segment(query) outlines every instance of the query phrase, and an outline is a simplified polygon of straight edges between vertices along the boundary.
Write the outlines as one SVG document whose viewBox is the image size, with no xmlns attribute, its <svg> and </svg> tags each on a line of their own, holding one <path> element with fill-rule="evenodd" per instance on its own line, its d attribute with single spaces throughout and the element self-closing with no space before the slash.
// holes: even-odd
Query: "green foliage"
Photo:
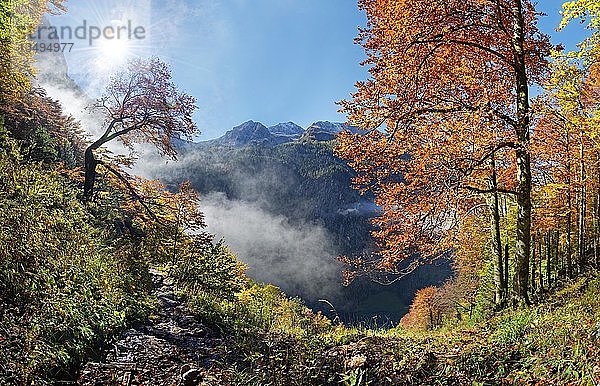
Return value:
<svg viewBox="0 0 600 386">
<path fill-rule="evenodd" d="M 319 356 L 325 347 L 324 335 L 332 330 L 331 321 L 319 314 L 314 314 L 297 299 L 288 299 L 276 286 L 252 284 L 247 286 L 235 295 L 235 299 L 226 299 L 203 291 L 191 298 L 190 306 L 204 320 L 216 325 L 228 336 L 232 338 L 236 354 L 233 360 L 242 366 L 231 366 L 224 370 L 224 375 L 234 385 L 287 385 L 320 384 L 319 380 L 324 376 L 319 366 Z"/>
<path fill-rule="evenodd" d="M 369 385 L 368 381 L 365 375 L 365 370 L 359 369 L 353 369 L 347 373 L 343 374 L 340 383 L 345 386 L 354 386 Z"/>
<path fill-rule="evenodd" d="M 147 304 L 145 294 L 148 282 L 144 262 L 140 260 L 135 246 L 123 241 L 119 242 L 103 229 L 94 227 L 89 215 L 77 199 L 78 191 L 71 182 L 50 169 L 30 164 L 22 164 L 13 156 L 3 153 L 0 157 L 0 360 L 3 365 L 0 382 L 42 383 L 50 377 L 66 376 L 77 363 L 90 353 L 91 348 L 123 325 L 127 319 L 144 314 Z M 12 141 L 3 139 L 10 149 Z"/>
<path fill-rule="evenodd" d="M 491 341 L 503 344 L 517 344 L 524 339 L 537 316 L 535 311 L 525 310 L 520 310 L 503 317 L 501 317 L 498 322 L 495 330 L 491 337 Z"/>
<path fill-rule="evenodd" d="M 58 161 L 59 152 L 57 145 L 57 141 L 53 138 L 50 135 L 46 130 L 41 127 L 36 127 L 28 133 L 24 146 L 22 151 L 26 160 L 35 162 L 40 161 L 50 163 Z"/>
<path fill-rule="evenodd" d="M 480 323 L 488 319 L 493 316 L 494 303 L 493 298 L 494 289 L 493 276 L 493 266 L 491 260 L 491 256 L 487 255 L 486 256 L 488 263 L 484 265 L 484 267 L 480 276 L 480 281 L 478 290 L 475 299 L 475 303 L 473 313 L 468 323 Z"/>
<path fill-rule="evenodd" d="M 245 275 L 245 266 L 237 260 L 236 256 L 221 241 L 214 245 L 209 242 L 194 246 L 190 251 L 180 247 L 178 253 L 183 254 L 176 261 L 170 271 L 179 286 L 189 294 L 207 293 L 220 298 L 231 300 L 236 292 L 241 291 L 246 284 L 248 279 Z"/>
<path fill-rule="evenodd" d="M 16 142 L 20 150 L 23 162 L 43 162 L 49 164 L 56 162 L 62 162 L 72 168 L 78 166 L 83 156 L 83 147 L 84 141 L 80 126 L 72 117 L 65 116 L 59 103 L 48 97 L 43 89 L 34 89 L 27 92 L 22 99 L 7 102 L 0 104 L 0 114 L 4 115 L 4 125 L 10 135 Z"/>
<path fill-rule="evenodd" d="M 250 338 L 256 339 L 256 334 L 275 334 L 300 339 L 310 338 L 330 329 L 332 323 L 322 315 L 313 313 L 298 299 L 288 299 L 276 286 L 252 284 L 235 294 L 235 299 L 227 299 L 212 293 L 203 292 L 198 294 L 191 299 L 192 308 L 206 319 L 226 330 L 234 331 L 235 335 L 243 339 Z"/>
<path fill-rule="evenodd" d="M 31 76 L 34 72 L 33 63 L 33 53 L 29 36 L 38 25 L 43 15 L 47 12 L 55 12 L 63 11 L 62 0 L 5 0 L 0 3 L 0 100 L 5 101 L 21 98 L 31 85 Z"/>
<path fill-rule="evenodd" d="M 10 138 L 9 133 L 4 124 L 4 116 L 0 113 L 0 155 L 5 156 L 9 156 L 13 159 L 18 159 L 18 154 L 15 143 Z"/>
</svg>

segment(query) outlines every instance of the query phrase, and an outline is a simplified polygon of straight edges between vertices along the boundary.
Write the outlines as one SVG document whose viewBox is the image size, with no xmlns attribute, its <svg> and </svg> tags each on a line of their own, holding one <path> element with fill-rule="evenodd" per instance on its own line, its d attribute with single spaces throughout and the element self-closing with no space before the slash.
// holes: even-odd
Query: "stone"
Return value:
<svg viewBox="0 0 600 386">
<path fill-rule="evenodd" d="M 190 369 L 182 375 L 182 381 L 181 385 L 184 386 L 197 386 L 202 380 L 202 373 L 197 369 Z"/>
</svg>

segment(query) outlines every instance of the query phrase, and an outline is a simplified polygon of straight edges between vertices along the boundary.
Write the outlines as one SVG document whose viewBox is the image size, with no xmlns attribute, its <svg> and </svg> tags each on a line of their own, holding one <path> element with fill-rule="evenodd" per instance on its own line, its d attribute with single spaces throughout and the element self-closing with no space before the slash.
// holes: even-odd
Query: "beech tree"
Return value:
<svg viewBox="0 0 600 386">
<path fill-rule="evenodd" d="M 168 65 L 155 58 L 148 60 L 137 59 L 131 61 L 125 70 L 114 76 L 107 87 L 104 95 L 91 107 L 93 111 L 99 112 L 104 118 L 104 134 L 87 147 L 85 154 L 85 167 L 84 200 L 89 202 L 93 197 L 98 165 L 104 165 L 114 174 L 119 174 L 116 169 L 112 168 L 94 152 L 111 141 L 118 140 L 128 147 L 141 142 L 153 144 L 162 156 L 176 158 L 176 151 L 172 144 L 175 137 L 189 138 L 198 130 L 191 117 L 196 107 L 194 98 L 178 91 L 172 80 Z"/>
<path fill-rule="evenodd" d="M 445 311 L 444 302 L 440 295 L 440 290 L 436 287 L 426 287 L 416 292 L 415 297 L 408 312 L 401 320 L 399 324 L 407 328 L 414 328 L 428 330 L 434 329 L 441 325 L 443 313 Z"/>
<path fill-rule="evenodd" d="M 436 0 L 425 3 L 389 0 L 360 0 L 360 7 L 367 12 L 368 24 L 357 40 L 365 48 L 370 75 L 367 81 L 357 83 L 357 91 L 351 100 L 342 102 L 343 111 L 348 114 L 350 123 L 367 130 L 368 135 L 341 133 L 337 153 L 348 160 L 358 173 L 356 184 L 361 190 L 372 190 L 383 213 L 374 222 L 377 228 L 374 234 L 381 247 L 377 269 L 395 270 L 398 264 L 418 254 L 421 259 L 433 258 L 453 249 L 453 235 L 462 221 L 483 205 L 490 206 L 491 224 L 498 224 L 494 209 L 500 194 L 513 196 L 518 207 L 516 223 L 516 270 L 513 287 L 515 303 L 529 303 L 528 290 L 531 224 L 531 197 L 530 114 L 529 85 L 544 78 L 550 46 L 548 37 L 540 33 L 536 25 L 537 13 L 532 2 L 525 0 Z M 502 249 L 498 239 L 497 225 L 493 225 L 498 303 L 502 303 L 503 284 L 508 282 L 501 269 Z"/>
<path fill-rule="evenodd" d="M 582 70 L 571 64 L 563 57 L 557 56 L 551 67 L 551 75 L 544 85 L 546 91 L 537 98 L 534 108 L 536 118 L 535 131 L 535 140 L 532 145 L 537 177 L 534 181 L 538 204 L 535 219 L 535 227 L 539 243 L 545 238 L 544 234 L 564 229 L 564 268 L 566 276 L 570 277 L 574 274 L 572 238 L 576 223 L 577 206 L 576 197 L 582 180 L 579 172 L 583 163 L 581 156 L 581 146 L 584 138 L 582 129 L 585 123 L 581 121 L 583 102 L 584 75 Z M 548 272 L 552 267 L 546 267 Z"/>
<path fill-rule="evenodd" d="M 584 39 L 578 46 L 580 49 L 571 56 L 575 57 L 584 58 L 591 62 L 600 54 L 599 50 L 600 46 L 600 3 L 596 0 L 574 0 L 563 3 L 563 18 L 560 24 L 559 29 L 563 28 L 574 21 L 579 21 L 585 24 L 587 29 L 591 30 L 592 34 Z"/>
<path fill-rule="evenodd" d="M 598 140 L 600 133 L 598 122 L 599 110 L 598 102 L 600 95 L 600 70 L 598 60 L 600 53 L 600 3 L 596 0 L 576 0 L 566 2 L 563 6 L 563 18 L 560 29 L 577 20 L 584 24 L 591 34 L 578 44 L 578 50 L 567 54 L 570 64 L 580 72 L 580 79 L 576 78 L 575 82 L 582 86 L 580 95 L 566 99 L 567 105 L 574 113 L 574 122 L 568 122 L 576 125 L 579 136 L 578 146 L 579 150 L 578 192 L 577 196 L 578 214 L 578 264 L 582 267 L 588 264 L 587 258 L 588 248 L 593 247 L 594 261 L 597 266 L 600 261 L 598 227 L 600 223 L 600 146 Z M 591 238 L 586 233 L 590 224 L 592 229 Z M 577 103 L 573 110 L 572 103 L 574 99 Z M 591 212 L 593 218 L 588 218 Z"/>
</svg>

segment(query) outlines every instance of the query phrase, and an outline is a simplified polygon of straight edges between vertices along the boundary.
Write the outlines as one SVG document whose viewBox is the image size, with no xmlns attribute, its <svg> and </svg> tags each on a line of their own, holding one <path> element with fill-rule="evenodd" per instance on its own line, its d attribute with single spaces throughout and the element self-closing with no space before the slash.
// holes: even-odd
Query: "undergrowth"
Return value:
<svg viewBox="0 0 600 386">
<path fill-rule="evenodd" d="M 41 164 L 22 163 L 18 151 L 5 136 L 0 142 L 0 207 L 0 384 L 46 384 L 49 380 L 70 377 L 76 370 L 80 362 L 93 354 L 93 350 L 132 319 L 144 317 L 149 304 L 147 293 L 150 284 L 146 263 L 140 259 L 135 240 L 117 237 L 105 228 L 95 226 L 96 221 L 79 200 L 72 181 L 60 175 L 56 168 Z"/>
<path fill-rule="evenodd" d="M 225 300 L 205 294 L 191 296 L 192 307 L 201 318 L 219 326 L 235 348 L 234 353 L 223 365 L 221 377 L 224 381 L 234 385 L 491 385 L 499 384 L 532 385 L 597 385 L 600 381 L 600 298 L 600 277 L 587 276 L 569 284 L 539 305 L 524 309 L 507 310 L 485 321 L 471 326 L 468 320 L 462 325 L 426 332 L 406 330 L 400 327 L 389 330 L 376 330 L 336 326 L 320 315 L 311 313 L 299 300 L 286 298 L 276 287 L 253 284 L 238 293 L 234 299 Z"/>
</svg>

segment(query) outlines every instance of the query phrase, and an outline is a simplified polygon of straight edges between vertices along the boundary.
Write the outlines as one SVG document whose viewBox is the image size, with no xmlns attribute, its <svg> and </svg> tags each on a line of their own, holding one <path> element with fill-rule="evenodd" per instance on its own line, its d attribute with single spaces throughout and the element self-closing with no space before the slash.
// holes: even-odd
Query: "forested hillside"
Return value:
<svg viewBox="0 0 600 386">
<path fill-rule="evenodd" d="M 275 283 L 291 296 L 300 296 L 314 308 L 322 311 L 332 318 L 338 317 L 346 323 L 394 324 L 406 313 L 417 290 L 424 287 L 441 284 L 453 274 L 448 261 L 442 259 L 434 264 L 420 267 L 411 278 L 390 283 L 386 281 L 378 282 L 363 278 L 346 287 L 342 283 L 339 264 L 335 261 L 337 256 L 348 254 L 357 255 L 374 250 L 370 222 L 378 211 L 371 195 L 362 195 L 352 187 L 353 172 L 344 161 L 334 155 L 335 140 L 337 133 L 345 129 L 344 125 L 318 121 L 305 130 L 292 123 L 282 124 L 269 128 L 257 122 L 249 121 L 231 130 L 224 136 L 215 140 L 196 143 L 181 141 L 179 162 L 166 164 L 153 170 L 151 175 L 174 187 L 187 179 L 199 193 L 203 207 L 226 207 L 230 202 L 243 203 L 240 207 L 254 205 L 277 218 L 285 218 L 291 228 L 312 232 L 321 226 L 324 230 L 324 247 L 314 251 L 308 248 L 297 254 L 289 254 L 285 248 L 270 248 L 262 244 L 259 235 L 248 235 L 256 238 L 257 244 L 255 248 L 240 246 L 239 257 L 249 263 L 249 275 L 257 280 Z M 218 219 L 239 233 L 230 223 L 240 221 L 239 216 L 253 216 L 255 212 L 236 213 L 219 210 L 220 216 L 230 213 L 237 218 Z M 308 273 L 306 280 L 301 280 L 302 271 L 310 268 L 313 260 L 326 275 L 320 281 L 315 273 Z M 293 128 L 292 135 L 277 136 L 283 125 Z M 236 248 L 235 237 L 228 232 L 222 235 Z M 263 262 L 282 262 L 262 270 Z M 213 198 L 215 193 L 223 193 L 225 197 Z M 278 274 L 279 265 L 283 271 Z M 320 302 L 325 298 L 329 303 Z"/>
<path fill-rule="evenodd" d="M 336 247 L 346 253 L 355 253 L 370 247 L 369 219 L 377 211 L 370 197 L 363 197 L 351 187 L 352 174 L 344 162 L 333 155 L 333 144 L 329 142 L 289 142 L 274 146 L 248 145 L 240 147 L 224 147 L 201 143 L 186 146 L 181 152 L 181 162 L 166 165 L 165 170 L 156 170 L 156 175 L 176 183 L 189 179 L 200 193 L 223 192 L 231 199 L 258 202 L 267 210 L 276 214 L 287 215 L 291 220 L 320 222 L 333 234 Z"/>
<path fill-rule="evenodd" d="M 0 385 L 441 385 L 595 385 L 600 383 L 600 148 L 598 144 L 598 62 L 600 3 L 595 0 L 566 1 L 561 28 L 581 20 L 587 34 L 575 51 L 566 52 L 538 28 L 535 4 L 525 0 L 478 0 L 414 2 L 359 0 L 368 22 L 356 41 L 365 49 L 370 74 L 350 99 L 340 102 L 351 126 L 317 122 L 303 132 L 290 122 L 269 129 L 254 121 L 210 144 L 193 144 L 198 128 L 193 117 L 199 102 L 176 83 L 170 65 L 159 58 L 134 58 L 109 77 L 96 97 L 87 108 L 99 127 L 65 114 L 65 103 L 51 99 L 37 81 L 30 36 L 46 14 L 69 12 L 61 0 L 16 0 L 0 3 L 0 343 Z M 382 326 L 377 321 L 349 326 L 333 310 L 325 315 L 301 297 L 291 297 L 274 284 L 257 282 L 226 243 L 208 232 L 203 193 L 222 192 L 228 200 L 253 200 L 255 213 L 262 209 L 290 218 L 280 229 L 303 223 L 330 231 L 348 291 L 372 310 L 384 310 L 398 288 L 420 287 L 401 322 Z M 321 238 L 307 238 L 288 275 L 315 279 L 314 287 L 326 285 L 328 262 L 315 259 L 307 270 L 303 260 Z M 168 169 L 155 171 L 161 180 L 133 175 L 139 145 L 153 150 L 170 161 Z M 434 285 L 416 276 L 424 268 L 437 272 L 442 261 L 450 261 L 454 274 Z M 370 281 L 391 285 L 388 292 L 372 292 Z M 107 150 L 118 143 L 131 153 L 118 155 Z M 244 227 L 243 206 L 232 206 Z M 276 260 L 268 260 L 262 270 L 277 270 Z M 281 245 L 296 242 L 280 233 Z M 400 278 L 411 285 L 398 287 Z"/>
</svg>

